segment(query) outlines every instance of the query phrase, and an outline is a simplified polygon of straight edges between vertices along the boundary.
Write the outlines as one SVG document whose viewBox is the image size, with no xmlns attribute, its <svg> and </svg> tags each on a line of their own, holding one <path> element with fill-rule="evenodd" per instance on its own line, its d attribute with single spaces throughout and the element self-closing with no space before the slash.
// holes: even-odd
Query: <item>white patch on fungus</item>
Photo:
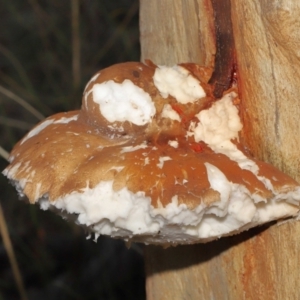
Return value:
<svg viewBox="0 0 300 300">
<path fill-rule="evenodd" d="M 150 165 L 150 161 L 149 157 L 145 157 L 144 162 L 144 166 L 148 165 L 149 163 Z"/>
<path fill-rule="evenodd" d="M 173 160 L 172 159 L 172 158 L 168 156 L 163 156 L 165 157 L 159 157 L 159 163 L 157 164 L 158 168 L 162 169 L 165 161 Z"/>
<path fill-rule="evenodd" d="M 100 75 L 102 73 L 99 72 L 95 74 L 86 85 L 84 89 L 84 95 L 89 85 L 95 81 L 96 81 L 96 80 Z"/>
<path fill-rule="evenodd" d="M 22 144 L 29 139 L 34 136 L 41 132 L 44 129 L 51 124 L 53 124 L 54 120 L 53 119 L 50 119 L 46 120 L 35 127 L 22 139 L 21 144 Z"/>
<path fill-rule="evenodd" d="M 212 206 L 211 211 L 212 212 L 216 215 L 220 216 L 224 216 L 227 212 L 227 205 L 229 204 L 228 200 L 230 196 L 231 192 L 231 185 L 224 174 L 216 167 L 209 163 L 204 163 L 207 171 L 207 174 L 208 180 L 212 189 L 219 192 L 221 201 L 217 203 L 216 202 L 216 207 Z"/>
<path fill-rule="evenodd" d="M 67 118 L 68 117 L 63 117 L 59 119 L 54 121 L 53 123 L 56 124 L 66 124 L 72 121 L 77 121 L 78 117 L 78 114 L 75 115 Z"/>
<path fill-rule="evenodd" d="M 176 148 L 178 148 L 179 144 L 178 141 L 174 140 L 169 140 L 168 143 L 171 147 Z"/>
<path fill-rule="evenodd" d="M 35 194 L 35 198 L 34 198 L 36 202 L 41 196 L 40 193 L 41 183 L 37 183 L 36 186 Z"/>
<path fill-rule="evenodd" d="M 141 191 L 134 193 L 125 187 L 117 191 L 113 190 L 113 181 L 102 181 L 93 188 L 86 187 L 81 191 L 66 195 L 54 201 L 49 201 L 46 195 L 38 201 L 43 210 L 53 207 L 69 214 L 74 214 L 77 219 L 77 223 L 86 226 L 98 235 L 108 235 L 121 238 L 129 239 L 133 238 L 141 242 L 150 243 L 165 244 L 169 242 L 173 244 L 198 242 L 199 239 L 208 240 L 217 238 L 223 235 L 229 234 L 241 229 L 246 229 L 274 219 L 297 214 L 298 208 L 280 200 L 284 199 L 286 195 L 282 194 L 280 199 L 270 199 L 267 203 L 262 202 L 256 205 L 253 201 L 249 192 L 244 186 L 231 183 L 211 165 L 206 166 L 211 171 L 210 178 L 212 185 L 222 193 L 224 187 L 227 200 L 226 206 L 223 199 L 206 207 L 202 202 L 194 209 L 190 209 L 186 204 L 180 203 L 177 195 L 173 196 L 171 202 L 165 206 L 160 203 L 156 209 L 151 204 L 151 198 Z"/>
<path fill-rule="evenodd" d="M 173 109 L 171 105 L 169 104 L 165 104 L 162 111 L 161 116 L 163 118 L 168 118 L 172 120 L 175 120 L 180 122 L 181 120 L 181 119 L 178 113 L 174 110 Z"/>
<path fill-rule="evenodd" d="M 16 174 L 19 170 L 20 166 L 22 165 L 21 162 L 16 163 L 13 167 L 9 168 L 11 169 L 6 169 L 2 172 L 4 176 L 7 176 L 9 178 L 14 178 Z"/>
<path fill-rule="evenodd" d="M 128 121 L 136 125 L 143 126 L 151 121 L 156 112 L 155 106 L 149 94 L 139 87 L 134 84 L 131 80 L 126 79 L 121 83 L 117 83 L 112 80 L 107 81 L 100 84 L 95 84 L 92 89 L 93 91 L 93 101 L 99 105 L 99 108 L 104 118 L 110 122 L 117 122 L 115 121 L 123 122 Z"/>
<path fill-rule="evenodd" d="M 140 149 L 144 149 L 148 147 L 146 142 L 141 143 L 140 145 L 134 146 L 129 146 L 123 147 L 120 153 L 123 153 L 136 151 Z"/>
<path fill-rule="evenodd" d="M 160 92 L 163 98 L 166 98 L 170 95 L 174 97 L 177 101 L 183 104 L 195 102 L 197 100 L 206 96 L 206 94 L 199 81 L 194 77 L 190 73 L 190 72 L 183 67 L 176 65 L 172 67 L 162 66 L 158 66 L 155 71 L 153 79 L 155 85 Z"/>
<path fill-rule="evenodd" d="M 233 91 L 232 93 L 227 94 L 221 99 L 217 101 L 207 110 L 203 110 L 195 116 L 200 120 L 197 124 L 190 124 L 190 135 L 193 133 L 196 142 L 203 141 L 216 153 L 221 153 L 227 156 L 231 159 L 237 162 L 242 169 L 247 169 L 256 174 L 258 170 L 258 167 L 254 161 L 246 157 L 231 140 L 238 139 L 238 133 L 242 128 L 242 124 L 239 117 L 237 109 L 232 102 L 233 98 L 237 96 Z"/>
<path fill-rule="evenodd" d="M 52 124 L 64 124 L 68 123 L 72 121 L 76 121 L 78 119 L 78 115 L 74 115 L 74 116 L 68 118 L 64 117 L 58 120 L 50 119 L 52 118 L 47 119 L 38 125 L 33 128 L 22 140 L 20 144 L 22 145 L 25 142 L 32 137 L 38 134 L 47 127 Z"/>
<path fill-rule="evenodd" d="M 89 83 L 91 83 L 95 81 L 96 81 L 96 79 L 100 76 L 101 72 L 96 73 L 90 80 Z"/>
<path fill-rule="evenodd" d="M 114 170 L 118 173 L 122 171 L 124 168 L 124 166 L 116 166 L 112 167 L 107 171 Z"/>
<path fill-rule="evenodd" d="M 229 140 L 238 138 L 238 133 L 242 128 L 242 124 L 239 117 L 237 108 L 232 104 L 232 98 L 236 96 L 235 92 L 226 95 L 220 100 L 216 101 L 209 109 L 203 110 L 198 114 L 196 116 L 200 121 L 194 129 L 194 136 L 196 142 L 203 141 L 209 145 L 214 147 L 227 149 Z"/>
<path fill-rule="evenodd" d="M 110 130 L 119 132 L 123 132 L 124 131 L 124 127 L 122 126 L 117 126 L 117 124 L 112 124 L 114 125 L 109 125 L 107 126 Z"/>
</svg>

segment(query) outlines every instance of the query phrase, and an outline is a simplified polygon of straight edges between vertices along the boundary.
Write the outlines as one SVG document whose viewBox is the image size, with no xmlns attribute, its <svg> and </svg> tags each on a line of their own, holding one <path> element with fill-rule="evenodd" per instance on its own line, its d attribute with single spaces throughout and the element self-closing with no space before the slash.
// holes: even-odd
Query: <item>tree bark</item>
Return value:
<svg viewBox="0 0 300 300">
<path fill-rule="evenodd" d="M 213 67 L 215 51 L 213 12 L 210 0 L 165 0 L 161 1 L 157 0 L 140 0 L 140 29 L 141 51 L 141 60 L 150 59 L 156 64 L 161 65 L 173 65 L 179 62 L 194 62 L 207 67 Z"/>
<path fill-rule="evenodd" d="M 179 246 L 175 248 L 164 249 L 154 246 L 150 246 L 146 250 L 146 263 L 147 281 L 146 288 L 148 300 L 169 299 L 181 300 L 202 299 L 227 300 L 238 299 L 262 299 L 267 300 L 300 299 L 299 278 L 300 251 L 299 240 L 300 224 L 295 222 L 269 227 L 265 226 L 231 237 L 225 238 L 206 244 L 201 244 L 190 246 Z"/>
<path fill-rule="evenodd" d="M 273 1 L 264 0 L 246 1 L 232 0 L 232 15 L 237 57 L 239 79 L 239 89 L 244 106 L 244 125 L 248 144 L 255 156 L 273 164 L 300 182 L 300 157 L 299 153 L 300 145 L 299 129 L 300 103 L 299 99 L 300 91 L 300 2 L 291 0 Z"/>
<path fill-rule="evenodd" d="M 300 102 L 298 98 L 300 94 L 300 2 L 289 0 L 249 0 L 243 1 L 231 0 L 231 16 L 235 47 L 239 90 L 242 103 L 242 113 L 244 128 L 243 138 L 254 155 L 273 164 L 300 182 L 300 141 L 299 130 Z M 156 299 L 300 299 L 300 290 L 297 286 L 300 279 L 299 271 L 300 259 L 300 244 L 298 240 L 300 233 L 300 223 L 295 221 L 281 224 L 271 224 L 257 228 L 233 237 L 224 238 L 207 244 L 202 244 L 165 249 L 153 246 L 146 247 L 147 296 L 149 300 Z M 141 0 L 140 12 L 141 24 L 141 39 L 142 59 L 148 58 L 159 64 L 171 65 L 180 62 L 192 61 L 210 67 L 214 67 L 213 63 L 216 50 L 213 7 L 209 0 L 188 1 L 156 0 Z"/>
</svg>

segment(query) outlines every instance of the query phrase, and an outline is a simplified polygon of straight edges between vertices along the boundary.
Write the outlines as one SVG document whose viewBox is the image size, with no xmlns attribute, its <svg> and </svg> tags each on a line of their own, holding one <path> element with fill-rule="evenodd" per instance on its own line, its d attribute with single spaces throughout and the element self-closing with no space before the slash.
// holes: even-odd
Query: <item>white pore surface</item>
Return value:
<svg viewBox="0 0 300 300">
<path fill-rule="evenodd" d="M 112 80 L 110 80 L 100 84 L 94 84 L 92 89 L 93 101 L 98 104 L 102 115 L 110 122 L 120 121 L 121 122 L 128 121 L 136 125 L 145 125 L 151 121 L 156 112 L 155 106 L 149 94 L 139 87 L 134 85 L 132 81 L 126 79 L 121 83 L 117 83 Z"/>
<path fill-rule="evenodd" d="M 179 102 L 183 104 L 194 102 L 197 100 L 206 96 L 206 94 L 199 81 L 191 75 L 189 71 L 182 67 L 177 65 L 172 67 L 162 66 L 158 66 L 155 71 L 153 79 L 155 85 L 160 92 L 163 98 L 166 98 L 170 95 L 174 97 Z"/>
<path fill-rule="evenodd" d="M 174 148 L 178 148 L 179 144 L 177 140 L 170 140 L 169 139 L 168 144 Z"/>
<path fill-rule="evenodd" d="M 196 142 L 203 141 L 216 153 L 222 153 L 238 163 L 241 168 L 250 170 L 254 173 L 257 173 L 258 167 L 255 162 L 246 157 L 236 146 L 231 140 L 238 139 L 238 132 L 243 128 L 238 114 L 238 110 L 231 101 L 236 97 L 236 93 L 232 92 L 227 94 L 221 99 L 215 102 L 212 107 L 206 110 L 202 110 L 199 114 L 195 115 L 200 121 L 190 129 L 193 133 Z"/>
<path fill-rule="evenodd" d="M 108 235 L 128 240 L 132 239 L 147 243 L 165 244 L 169 243 L 180 244 L 209 240 L 233 233 L 241 229 L 249 228 L 268 221 L 297 214 L 298 208 L 283 201 L 290 197 L 288 194 L 281 194 L 267 202 L 263 201 L 258 203 L 253 200 L 249 192 L 245 187 L 229 182 L 224 174 L 217 168 L 210 164 L 206 164 L 209 180 L 212 187 L 222 195 L 220 201 L 208 206 L 201 204 L 194 209 L 190 209 L 184 204 L 178 204 L 178 196 L 174 195 L 171 203 L 164 207 L 154 208 L 151 204 L 151 199 L 142 191 L 134 193 L 125 188 L 118 191 L 113 191 L 113 181 L 102 181 L 93 189 L 87 187 L 80 192 L 75 192 L 50 203 L 45 197 L 39 200 L 41 208 L 46 210 L 52 207 L 67 213 L 76 215 L 77 223 L 88 227 L 96 236 L 103 235 Z M 297 190 L 297 204 L 299 204 L 300 190 Z"/>
<path fill-rule="evenodd" d="M 211 108 L 202 111 L 198 114 L 196 116 L 200 121 L 197 126 L 194 130 L 194 137 L 197 142 L 201 140 L 207 143 L 208 145 L 220 148 L 225 142 L 225 149 L 228 141 L 232 139 L 238 138 L 238 132 L 242 129 L 242 125 L 239 117 L 237 108 L 232 104 L 232 99 L 235 95 L 235 93 L 229 93 L 219 100 L 214 103 Z"/>
<path fill-rule="evenodd" d="M 169 104 L 165 104 L 162 111 L 161 116 L 163 118 L 168 118 L 172 120 L 175 120 L 180 122 L 181 120 L 181 119 L 178 113 L 174 110 L 173 109 L 171 105 Z"/>
<path fill-rule="evenodd" d="M 48 126 L 52 124 L 64 124 L 68 123 L 72 121 L 76 121 L 78 119 L 78 115 L 74 115 L 74 116 L 68 118 L 64 117 L 58 120 L 52 119 L 47 119 L 38 125 L 36 126 L 22 139 L 21 144 L 22 144 L 29 139 L 34 136 L 38 134 Z"/>
</svg>

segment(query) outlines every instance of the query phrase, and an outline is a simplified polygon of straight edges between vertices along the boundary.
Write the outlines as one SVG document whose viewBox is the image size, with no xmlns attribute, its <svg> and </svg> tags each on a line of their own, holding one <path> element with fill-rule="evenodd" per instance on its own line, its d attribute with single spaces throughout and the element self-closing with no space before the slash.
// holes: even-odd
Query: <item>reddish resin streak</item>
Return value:
<svg viewBox="0 0 300 300">
<path fill-rule="evenodd" d="M 183 111 L 179 106 L 175 104 L 171 104 L 172 109 L 175 111 L 181 116 L 183 115 Z"/>
<path fill-rule="evenodd" d="M 203 152 L 203 146 L 201 144 L 197 143 L 191 143 L 190 145 L 192 150 L 198 153 Z"/>
<path fill-rule="evenodd" d="M 177 112 L 181 119 L 181 123 L 184 124 L 188 122 L 188 118 L 184 115 L 184 112 L 181 107 L 175 104 L 171 104 L 172 109 Z"/>
</svg>

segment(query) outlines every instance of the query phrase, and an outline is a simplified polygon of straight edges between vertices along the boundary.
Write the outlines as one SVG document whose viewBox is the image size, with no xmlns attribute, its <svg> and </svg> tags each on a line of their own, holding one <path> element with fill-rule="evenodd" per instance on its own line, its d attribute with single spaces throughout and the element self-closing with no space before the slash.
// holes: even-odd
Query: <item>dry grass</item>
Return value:
<svg viewBox="0 0 300 300">
<path fill-rule="evenodd" d="M 15 252 L 12 244 L 11 241 L 7 227 L 6 221 L 3 212 L 1 204 L 0 205 L 0 231 L 5 249 L 7 252 L 12 269 L 16 282 L 20 297 L 20 299 L 25 300 L 29 299 L 28 298 L 25 289 L 20 270 L 17 261 L 15 254 Z"/>
</svg>

